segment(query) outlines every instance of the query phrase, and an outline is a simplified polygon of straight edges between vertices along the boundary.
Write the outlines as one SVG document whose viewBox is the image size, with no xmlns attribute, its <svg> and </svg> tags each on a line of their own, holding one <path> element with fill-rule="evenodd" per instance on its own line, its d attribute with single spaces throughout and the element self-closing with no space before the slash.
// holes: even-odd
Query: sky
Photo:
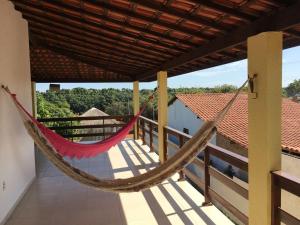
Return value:
<svg viewBox="0 0 300 225">
<path fill-rule="evenodd" d="M 235 62 L 215 67 L 203 70 L 185 74 L 179 76 L 168 78 L 168 87 L 172 88 L 185 87 L 213 87 L 219 85 L 225 84 L 229 84 L 239 86 L 247 79 L 247 60 L 243 60 Z M 282 86 L 285 87 L 296 79 L 300 79 L 300 47 L 295 47 L 283 51 L 283 69 Z M 61 83 L 61 89 L 68 89 L 78 87 L 99 89 L 106 88 L 132 88 L 132 83 Z M 140 89 L 154 89 L 156 86 L 156 81 L 154 82 L 146 82 L 140 83 Z M 37 91 L 45 91 L 49 89 L 49 83 L 37 83 Z"/>
</svg>

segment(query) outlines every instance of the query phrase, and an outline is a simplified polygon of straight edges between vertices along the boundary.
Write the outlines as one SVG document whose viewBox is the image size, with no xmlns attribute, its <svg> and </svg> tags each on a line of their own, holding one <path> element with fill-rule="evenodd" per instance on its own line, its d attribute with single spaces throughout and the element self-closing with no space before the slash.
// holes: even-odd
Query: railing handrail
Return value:
<svg viewBox="0 0 300 225">
<path fill-rule="evenodd" d="M 177 130 L 174 128 L 167 126 L 163 127 L 170 133 L 174 135 L 180 135 L 187 139 L 191 139 L 192 137 L 192 135 L 187 134 L 178 130 Z"/>
<path fill-rule="evenodd" d="M 289 174 L 283 171 L 273 171 L 272 174 L 274 180 L 274 184 L 279 186 L 281 188 L 299 197 L 300 197 L 300 178 Z"/>
<path fill-rule="evenodd" d="M 184 168 L 182 172 L 201 189 L 204 191 L 205 203 L 214 202 L 216 201 L 222 205 L 241 221 L 246 224 L 248 223 L 248 217 L 240 211 L 240 210 L 214 191 L 213 190 L 210 185 L 210 177 L 213 177 L 246 199 L 248 199 L 248 189 L 233 181 L 233 180 L 210 165 L 209 155 L 212 155 L 236 167 L 245 171 L 248 171 L 248 158 L 210 143 L 205 147 L 204 161 L 198 158 L 197 158 L 192 162 L 204 172 L 204 180 L 200 179 L 197 175 L 185 168 Z M 280 190 L 283 189 L 297 196 L 300 196 L 300 179 L 282 171 L 274 171 L 272 174 L 272 188 L 277 191 L 272 191 L 272 202 L 273 212 L 272 216 L 276 216 L 271 220 L 277 222 L 273 225 L 280 225 L 280 221 L 293 224 L 299 224 L 299 219 L 284 211 L 280 206 Z M 192 138 L 192 136 L 169 126 L 165 126 L 164 131 L 165 141 L 164 145 L 170 143 L 179 149 L 184 143 L 186 141 Z M 143 142 L 145 145 L 145 133 L 148 133 L 150 137 L 150 147 L 152 150 L 154 129 L 152 129 L 152 125 L 158 123 L 148 118 L 142 117 L 140 118 L 141 124 Z M 173 135 L 178 138 L 179 143 L 171 142 L 169 140 L 167 134 Z M 149 129 L 146 129 L 145 123 L 149 123 Z"/>
<path fill-rule="evenodd" d="M 248 168 L 248 159 L 237 154 L 221 148 L 212 144 L 208 144 L 210 145 L 205 149 L 204 153 L 205 153 L 204 161 L 198 158 L 194 159 L 193 163 L 201 169 L 204 170 L 205 175 L 205 179 L 201 180 L 197 175 L 190 171 L 186 168 L 179 172 L 180 179 L 185 175 L 201 189 L 203 190 L 204 194 L 205 200 L 204 204 L 211 202 L 217 201 L 221 204 L 241 221 L 247 224 L 248 220 L 247 216 L 244 214 L 237 208 L 227 201 L 221 196 L 214 192 L 210 186 L 210 176 L 212 176 L 219 180 L 219 181 L 233 190 L 239 194 L 246 199 L 248 199 L 248 190 L 232 180 L 232 179 L 222 173 L 218 171 L 210 165 L 209 155 L 213 155 L 221 159 L 225 158 L 225 161 L 229 161 L 238 167 L 247 170 Z M 174 145 L 178 148 L 182 147 L 186 141 L 192 138 L 192 136 L 168 126 L 164 126 L 164 143 L 165 149 L 169 142 L 167 134 L 171 134 L 177 137 L 179 142 L 177 145 L 174 141 Z M 145 137 L 145 133 L 149 133 L 150 140 L 149 144 L 150 146 L 150 150 L 153 151 L 153 138 L 152 136 L 154 131 L 151 129 L 154 121 L 144 117 L 140 117 L 140 125 L 139 127 L 142 131 L 141 135 L 143 143 L 146 144 Z M 148 123 L 150 129 L 146 129 L 145 123 Z"/>
<path fill-rule="evenodd" d="M 88 125 L 80 125 L 64 126 L 49 126 L 48 128 L 52 130 L 64 130 L 81 129 L 86 129 L 103 128 L 108 128 L 119 127 L 123 127 L 124 125 L 124 123 L 122 122 L 118 123 L 112 123 L 108 124 Z"/>
<path fill-rule="evenodd" d="M 210 152 L 210 154 L 211 154 L 235 166 L 245 171 L 249 170 L 248 169 L 248 158 L 235 153 L 210 143 L 208 143 L 207 148 Z M 187 134 L 183 132 L 177 130 L 171 127 L 167 126 L 164 126 L 165 130 L 169 133 L 176 136 L 181 136 L 185 139 L 189 139 L 192 138 L 192 135 Z"/>
<path fill-rule="evenodd" d="M 37 120 L 46 124 L 50 122 L 57 122 L 59 125 L 53 124 L 52 126 L 48 126 L 48 128 L 55 131 L 60 133 L 60 135 L 66 138 L 72 138 L 95 137 L 102 137 L 104 138 L 113 134 L 119 129 L 124 126 L 125 122 L 129 120 L 134 115 L 114 115 L 112 116 L 109 115 L 105 116 L 73 117 L 55 118 L 40 118 Z M 95 120 L 94 124 L 91 122 L 84 124 L 74 124 L 74 121 L 91 121 Z M 92 130 L 86 130 L 89 131 L 85 133 L 81 132 L 87 129 L 94 129 Z M 68 124 L 63 122 L 69 122 Z M 106 128 L 111 128 L 110 130 Z"/>
<path fill-rule="evenodd" d="M 281 223 L 282 222 L 286 224 L 300 224 L 300 220 L 294 216 L 287 212 L 281 208 L 281 191 L 282 189 L 299 197 L 300 195 L 300 179 L 297 177 L 291 175 L 283 171 L 273 171 L 272 173 L 271 171 L 272 183 L 272 196 L 272 225 L 280 225 Z"/>
<path fill-rule="evenodd" d="M 158 126 L 158 122 L 150 119 L 143 116 L 140 116 L 139 119 L 143 120 L 149 123 L 153 123 L 151 124 Z"/>
<path fill-rule="evenodd" d="M 249 170 L 248 169 L 248 158 L 240 155 L 236 153 L 232 152 L 228 150 L 215 145 L 214 144 L 208 143 L 207 148 L 210 152 L 210 154 L 211 154 L 233 165 L 245 171 Z"/>
<path fill-rule="evenodd" d="M 40 122 L 56 122 L 73 121 L 92 120 L 101 120 L 105 119 L 105 120 L 109 119 L 113 119 L 118 120 L 125 118 L 130 118 L 134 116 L 132 115 L 109 115 L 107 116 L 86 116 L 88 117 L 81 116 L 73 117 L 69 117 L 57 118 L 59 117 L 53 118 L 38 118 L 37 120 Z"/>
</svg>

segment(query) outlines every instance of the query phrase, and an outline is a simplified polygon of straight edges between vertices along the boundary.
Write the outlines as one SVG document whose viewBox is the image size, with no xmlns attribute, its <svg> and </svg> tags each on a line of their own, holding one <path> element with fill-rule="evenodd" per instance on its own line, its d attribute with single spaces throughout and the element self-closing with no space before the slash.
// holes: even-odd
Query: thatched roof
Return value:
<svg viewBox="0 0 300 225">
<path fill-rule="evenodd" d="M 108 114 L 94 107 L 92 107 L 92 108 L 85 112 L 81 115 L 79 116 L 82 117 L 92 117 L 109 116 Z M 79 123 L 86 125 L 99 124 L 103 124 L 103 120 L 85 120 L 87 121 L 82 121 Z M 115 124 L 120 123 L 120 122 L 114 119 L 105 119 L 104 122 L 104 124 Z"/>
</svg>

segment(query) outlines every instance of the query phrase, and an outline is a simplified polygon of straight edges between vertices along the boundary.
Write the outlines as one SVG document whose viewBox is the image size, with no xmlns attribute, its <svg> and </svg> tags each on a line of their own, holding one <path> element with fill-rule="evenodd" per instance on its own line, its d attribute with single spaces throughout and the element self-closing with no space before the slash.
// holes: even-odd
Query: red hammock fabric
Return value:
<svg viewBox="0 0 300 225">
<path fill-rule="evenodd" d="M 16 95 L 9 92 L 9 90 L 5 90 L 10 94 L 14 101 L 17 105 L 39 129 L 44 136 L 60 155 L 67 156 L 71 158 L 75 157 L 79 159 L 84 158 L 94 157 L 99 154 L 108 151 L 112 147 L 121 142 L 128 134 L 133 127 L 135 123 L 139 117 L 146 108 L 146 102 L 140 111 L 123 127 L 113 135 L 106 139 L 99 142 L 94 143 L 90 144 L 85 144 L 72 142 L 64 138 L 58 134 L 54 132 L 39 122 L 33 117 L 30 114 L 21 104 L 16 97 Z M 149 97 L 150 101 L 153 97 L 153 95 Z"/>
</svg>

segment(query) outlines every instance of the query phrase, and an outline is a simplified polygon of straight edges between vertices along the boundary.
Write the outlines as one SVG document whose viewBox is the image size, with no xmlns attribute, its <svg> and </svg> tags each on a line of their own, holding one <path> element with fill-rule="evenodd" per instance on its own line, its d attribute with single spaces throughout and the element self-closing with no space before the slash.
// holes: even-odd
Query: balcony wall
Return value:
<svg viewBox="0 0 300 225">
<path fill-rule="evenodd" d="M 0 186 L 0 224 L 3 222 L 18 200 L 22 195 L 33 179 L 35 175 L 34 160 L 34 153 L 33 142 L 27 134 L 22 125 L 14 105 L 1 88 L 0 95 Z M 0 0 L 0 65 L 0 83 L 9 86 L 12 91 L 15 92 L 26 108 L 31 111 L 32 106 L 31 99 L 30 62 L 29 59 L 29 47 L 27 21 L 23 20 L 20 13 L 15 10 L 12 3 L 5 0 Z"/>
</svg>

